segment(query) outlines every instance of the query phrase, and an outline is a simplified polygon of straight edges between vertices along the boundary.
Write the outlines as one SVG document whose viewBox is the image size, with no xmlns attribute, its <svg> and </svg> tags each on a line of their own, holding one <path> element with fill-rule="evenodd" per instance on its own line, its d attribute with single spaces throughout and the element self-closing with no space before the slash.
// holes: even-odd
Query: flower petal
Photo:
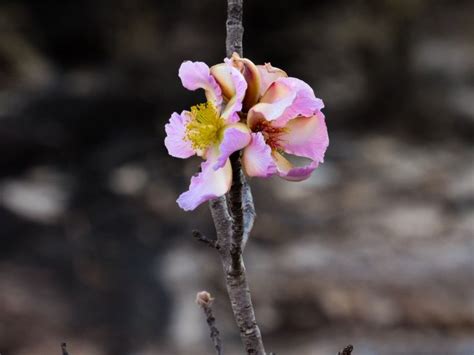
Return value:
<svg viewBox="0 0 474 355">
<path fill-rule="evenodd" d="M 284 179 L 291 181 L 301 181 L 306 179 L 310 177 L 311 173 L 318 167 L 319 163 L 316 161 L 311 161 L 308 165 L 301 167 L 294 167 L 292 163 L 288 161 L 285 157 L 278 152 L 273 150 L 272 155 L 277 166 L 278 175 Z"/>
<path fill-rule="evenodd" d="M 315 113 L 324 107 L 322 100 L 315 97 L 314 93 L 309 85 L 298 79 L 289 77 L 289 78 L 282 77 L 273 82 L 265 93 L 258 104 L 251 109 L 260 113 L 269 121 L 274 121 L 273 125 L 277 127 L 284 127 L 288 121 L 299 116 L 311 117 Z"/>
<path fill-rule="evenodd" d="M 210 152 L 206 161 L 201 164 L 201 172 L 197 175 L 192 177 L 189 190 L 181 194 L 177 200 L 178 205 L 184 210 L 187 211 L 193 210 L 202 203 L 213 199 L 222 196 L 229 191 L 232 183 L 232 170 L 230 162 L 228 159 L 223 167 L 215 171 L 213 168 L 217 160 L 217 152 Z"/>
<path fill-rule="evenodd" d="M 261 132 L 256 133 L 252 133 L 252 141 L 244 150 L 242 157 L 242 162 L 244 170 L 248 176 L 267 177 L 274 175 L 277 171 L 277 167 L 272 157 L 271 148 L 267 145 Z"/>
<path fill-rule="evenodd" d="M 248 145 L 251 141 L 250 130 L 247 126 L 241 123 L 234 123 L 236 124 L 229 125 L 224 129 L 222 141 L 219 146 L 219 155 L 216 163 L 213 168 L 216 170 L 223 167 L 230 155 L 236 151 L 240 150 Z"/>
<path fill-rule="evenodd" d="M 280 77 L 288 77 L 288 75 L 282 70 L 278 68 L 274 67 L 269 63 L 265 63 L 264 65 L 257 65 L 257 68 L 260 74 L 260 96 L 263 96 L 266 91 L 270 85 Z"/>
<path fill-rule="evenodd" d="M 282 83 L 274 82 L 269 88 L 261 99 L 259 103 L 254 106 L 249 112 L 248 117 L 257 114 L 262 116 L 269 121 L 273 121 L 280 117 L 291 104 L 292 104 L 295 99 L 297 94 L 296 91 L 292 91 L 290 87 Z"/>
<path fill-rule="evenodd" d="M 322 162 L 324 161 L 324 155 L 329 144 L 329 139 L 326 125 L 324 115 L 322 112 L 317 112 L 313 117 L 298 117 L 289 121 L 286 125 L 284 132 L 280 137 L 280 138 L 283 143 L 283 150 L 288 153 L 303 157 L 309 158 L 315 161 Z"/>
<path fill-rule="evenodd" d="M 242 109 L 242 104 L 247 88 L 247 83 L 245 79 L 238 69 L 233 67 L 230 60 L 226 57 L 225 61 L 227 65 L 230 72 L 231 78 L 235 91 L 234 95 L 229 101 L 221 114 L 227 123 L 237 123 L 240 119 L 237 113 L 239 111 Z"/>
<path fill-rule="evenodd" d="M 222 90 L 222 94 L 225 100 L 230 100 L 235 94 L 235 89 L 232 78 L 231 72 L 227 63 L 220 63 L 215 65 L 210 68 L 210 72 Z"/>
<path fill-rule="evenodd" d="M 209 67 L 204 62 L 198 62 L 184 61 L 179 68 L 179 76 L 182 82 L 182 85 L 189 90 L 193 91 L 201 88 L 205 90 L 206 98 L 218 107 L 222 104 L 222 92 L 220 87 L 214 78 L 210 73 Z"/>
<path fill-rule="evenodd" d="M 169 154 L 172 156 L 179 158 L 187 158 L 195 154 L 195 153 L 190 142 L 185 139 L 186 131 L 186 125 L 190 119 L 190 113 L 187 111 L 183 111 L 180 116 L 176 111 L 170 118 L 169 123 L 165 125 L 165 130 L 167 135 L 164 142 Z"/>
<path fill-rule="evenodd" d="M 243 75 L 247 83 L 247 88 L 243 102 L 243 108 L 246 113 L 251 107 L 255 105 L 260 97 L 260 88 L 261 82 L 260 77 L 260 73 L 256 65 L 250 60 L 246 58 L 241 58 L 238 54 L 234 52 L 230 59 L 230 61 L 234 67 L 236 67 Z"/>
</svg>

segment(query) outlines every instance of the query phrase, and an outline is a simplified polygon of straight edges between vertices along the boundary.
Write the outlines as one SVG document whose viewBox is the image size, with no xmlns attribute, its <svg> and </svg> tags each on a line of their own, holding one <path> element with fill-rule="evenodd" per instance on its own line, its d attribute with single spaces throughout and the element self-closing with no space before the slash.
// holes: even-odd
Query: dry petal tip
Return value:
<svg viewBox="0 0 474 355">
<path fill-rule="evenodd" d="M 246 58 L 241 58 L 237 55 L 234 59 L 234 57 L 231 58 L 233 66 L 240 70 L 244 77 L 248 85 L 247 91 L 244 99 L 243 104 L 244 111 L 248 111 L 252 106 L 256 104 L 260 95 L 260 87 L 261 83 L 260 74 L 258 69 L 256 65 L 250 60 Z"/>
<path fill-rule="evenodd" d="M 231 60 L 239 60 L 241 58 L 239 54 L 237 52 L 233 52 L 232 57 L 231 55 Z"/>
<path fill-rule="evenodd" d="M 203 307 L 207 307 L 211 306 L 211 305 L 214 300 L 214 299 L 209 292 L 205 291 L 201 291 L 197 293 L 196 298 L 196 302 L 199 306 Z"/>
<path fill-rule="evenodd" d="M 272 73 L 279 73 L 285 76 L 287 76 L 287 73 L 281 69 L 277 68 L 272 66 L 270 62 L 266 63 L 264 63 L 264 66 L 267 71 L 267 72 Z"/>
</svg>

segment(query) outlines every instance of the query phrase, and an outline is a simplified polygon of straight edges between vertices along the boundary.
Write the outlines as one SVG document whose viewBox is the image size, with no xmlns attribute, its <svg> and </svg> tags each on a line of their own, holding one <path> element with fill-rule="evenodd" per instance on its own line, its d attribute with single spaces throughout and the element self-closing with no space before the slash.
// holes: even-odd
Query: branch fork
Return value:
<svg viewBox="0 0 474 355">
<path fill-rule="evenodd" d="M 254 224 L 256 215 L 251 190 L 242 171 L 240 152 L 235 152 L 230 157 L 232 169 L 232 185 L 228 194 L 208 202 L 215 227 L 217 236 L 215 240 L 208 238 L 198 231 L 193 231 L 193 236 L 198 240 L 217 250 L 224 270 L 226 286 L 234 315 L 246 353 L 250 355 L 266 355 L 262 337 L 255 316 L 243 258 L 243 252 Z M 243 48 L 242 41 L 244 29 L 242 24 L 243 10 L 243 0 L 227 0 L 226 45 L 226 53 L 229 58 L 234 52 L 243 58 Z M 209 294 L 201 293 L 201 305 L 206 313 L 209 327 L 211 328 L 211 338 L 215 346 L 217 354 L 221 354 L 222 349 L 221 345 L 217 346 L 213 330 L 213 319 L 210 306 L 212 300 Z M 350 355 L 351 348 L 346 347 L 341 355 Z"/>
</svg>

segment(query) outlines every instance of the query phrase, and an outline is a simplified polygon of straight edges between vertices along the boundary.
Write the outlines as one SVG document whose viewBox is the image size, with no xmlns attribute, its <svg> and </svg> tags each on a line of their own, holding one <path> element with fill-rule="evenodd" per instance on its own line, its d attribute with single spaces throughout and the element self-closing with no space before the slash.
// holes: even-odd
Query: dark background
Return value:
<svg viewBox="0 0 474 355">
<path fill-rule="evenodd" d="M 163 144 L 165 124 L 173 111 L 180 111 L 203 100 L 202 92 L 190 93 L 182 87 L 176 73 L 182 60 L 201 60 L 213 65 L 224 58 L 226 3 L 222 0 L 116 0 L 0 0 L 0 353 L 4 355 L 58 354 L 60 341 L 67 341 L 71 355 L 154 354 L 210 354 L 212 350 L 203 316 L 194 302 L 195 292 L 205 288 L 217 297 L 215 311 L 229 354 L 241 354 L 239 340 L 227 301 L 217 254 L 192 240 L 190 231 L 197 227 L 212 236 L 211 220 L 206 205 L 191 213 L 180 211 L 175 201 L 199 166 L 198 160 L 181 161 L 168 156 Z M 269 62 L 308 82 L 324 101 L 331 142 L 325 162 L 306 183 L 290 183 L 278 179 L 252 180 L 258 219 L 245 256 L 257 313 L 267 348 L 279 354 L 306 355 L 335 354 L 344 344 L 353 343 L 356 355 L 429 354 L 450 355 L 474 354 L 474 151 L 474 5 L 473 1 L 423 0 L 321 1 L 246 1 L 244 17 L 244 54 L 256 63 Z"/>
</svg>

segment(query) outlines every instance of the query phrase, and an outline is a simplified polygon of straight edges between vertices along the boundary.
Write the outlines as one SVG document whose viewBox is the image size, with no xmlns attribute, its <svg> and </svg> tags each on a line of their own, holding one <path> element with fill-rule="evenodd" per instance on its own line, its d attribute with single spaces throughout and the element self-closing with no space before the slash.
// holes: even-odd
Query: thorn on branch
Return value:
<svg viewBox="0 0 474 355">
<path fill-rule="evenodd" d="M 199 241 L 206 244 L 207 245 L 212 248 L 219 250 L 220 248 L 219 244 L 218 244 L 217 240 L 215 240 L 211 239 L 204 235 L 200 232 L 196 230 L 193 230 L 192 233 L 193 237 Z"/>
<path fill-rule="evenodd" d="M 347 345 L 342 351 L 338 352 L 338 355 L 351 355 L 353 350 L 353 346 L 351 345 Z"/>
<path fill-rule="evenodd" d="M 209 292 L 205 291 L 197 292 L 196 298 L 196 302 L 203 310 L 206 316 L 206 321 L 210 330 L 210 336 L 213 343 L 216 351 L 216 355 L 222 355 L 223 353 L 222 348 L 222 344 L 219 331 L 216 326 L 216 321 L 211 308 L 214 298 L 212 298 Z"/>
<path fill-rule="evenodd" d="M 67 351 L 67 345 L 64 341 L 61 345 L 62 355 L 69 355 Z"/>
</svg>

